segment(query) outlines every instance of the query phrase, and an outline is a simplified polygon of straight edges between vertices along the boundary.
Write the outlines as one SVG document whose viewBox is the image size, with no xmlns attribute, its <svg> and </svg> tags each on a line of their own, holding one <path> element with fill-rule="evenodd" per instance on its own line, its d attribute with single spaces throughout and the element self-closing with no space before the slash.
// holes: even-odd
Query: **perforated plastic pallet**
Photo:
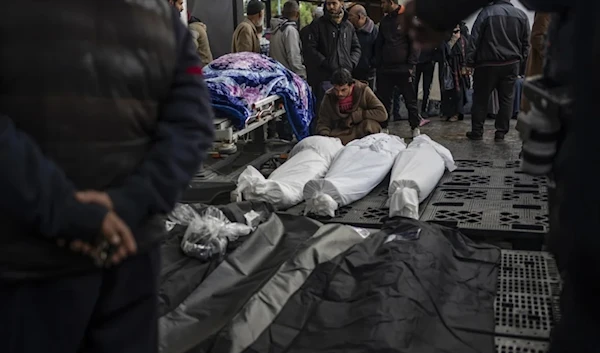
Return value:
<svg viewBox="0 0 600 353">
<path fill-rule="evenodd" d="M 529 176 L 516 169 L 502 168 L 460 168 L 451 173 L 446 173 L 438 185 L 444 187 L 460 187 L 483 188 L 503 188 L 526 189 L 545 189 L 548 185 L 548 179 L 544 176 Z"/>
<path fill-rule="evenodd" d="M 513 188 L 501 189 L 471 188 L 449 187 L 439 187 L 432 195 L 431 202 L 452 202 L 468 200 L 479 201 L 485 201 L 508 202 L 521 205 L 529 205 L 534 206 L 539 205 L 545 207 L 548 200 L 548 194 L 546 189 L 511 189 Z"/>
<path fill-rule="evenodd" d="M 549 343 L 546 342 L 532 341 L 517 339 L 501 337 L 496 337 L 495 340 L 496 353 L 547 353 L 549 349 Z"/>
<path fill-rule="evenodd" d="M 502 168 L 518 170 L 521 165 L 521 160 L 474 160 L 460 159 L 454 161 L 458 169 L 469 168 L 485 169 L 486 168 Z"/>
<path fill-rule="evenodd" d="M 511 201 L 457 200 L 445 202 L 431 200 L 421 215 L 421 221 L 428 221 L 459 229 L 466 235 L 486 240 L 488 238 L 500 238 L 510 240 L 521 239 L 527 237 L 539 239 L 541 245 L 543 234 L 547 232 L 549 227 L 548 212 L 546 204 L 542 202 L 535 204 L 523 204 Z"/>
<path fill-rule="evenodd" d="M 560 317 L 558 297 L 560 294 L 561 284 L 556 265 L 551 255 L 544 252 L 531 252 L 503 250 L 500 270 L 498 277 L 498 290 L 496 299 L 494 304 L 496 325 L 496 334 L 537 339 L 549 339 L 551 330 Z"/>
</svg>

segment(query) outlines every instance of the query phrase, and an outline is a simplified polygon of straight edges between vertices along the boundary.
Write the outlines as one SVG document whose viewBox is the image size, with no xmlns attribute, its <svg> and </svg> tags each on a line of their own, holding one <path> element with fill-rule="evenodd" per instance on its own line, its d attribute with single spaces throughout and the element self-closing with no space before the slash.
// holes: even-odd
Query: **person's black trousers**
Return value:
<svg viewBox="0 0 600 353">
<path fill-rule="evenodd" d="M 421 63 L 417 64 L 416 69 L 416 76 L 414 82 L 415 88 L 415 92 L 418 92 L 418 86 L 422 76 L 423 78 L 423 96 L 421 108 L 421 113 L 428 113 L 428 106 L 431 89 L 432 84 L 434 75 L 435 63 L 433 62 L 426 63 Z"/>
<path fill-rule="evenodd" d="M 488 107 L 490 95 L 495 88 L 498 92 L 499 106 L 499 110 L 495 120 L 495 124 L 496 132 L 500 134 L 506 134 L 509 130 L 513 110 L 514 88 L 519 72 L 520 67 L 519 63 L 499 66 L 485 66 L 476 68 L 474 74 L 474 87 L 472 113 L 472 132 L 477 135 L 482 135 L 484 127 L 485 120 L 488 114 Z"/>
<path fill-rule="evenodd" d="M 381 124 L 383 128 L 387 128 L 388 121 L 395 118 L 392 111 L 392 103 L 394 96 L 394 88 L 397 88 L 398 92 L 403 96 L 409 115 L 409 122 L 412 129 L 418 128 L 420 122 L 417 104 L 417 97 L 413 82 L 413 77 L 408 73 L 377 73 L 377 95 L 386 108 L 389 117 L 387 121 Z"/>
<path fill-rule="evenodd" d="M 158 352 L 157 302 L 158 278 L 160 271 L 160 250 L 156 248 L 148 253 L 140 254 L 125 261 L 115 268 L 74 276 L 35 281 L 17 282 L 0 281 L 0 352 L 5 353 L 150 353 Z"/>
</svg>

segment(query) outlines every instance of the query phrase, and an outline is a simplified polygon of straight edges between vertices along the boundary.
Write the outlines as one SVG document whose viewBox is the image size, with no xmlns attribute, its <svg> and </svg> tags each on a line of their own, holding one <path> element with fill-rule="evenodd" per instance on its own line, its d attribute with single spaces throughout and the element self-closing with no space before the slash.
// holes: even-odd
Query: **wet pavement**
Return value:
<svg viewBox="0 0 600 353">
<path fill-rule="evenodd" d="M 509 132 L 505 137 L 505 142 L 494 142 L 494 120 L 488 119 L 485 124 L 484 139 L 481 141 L 472 141 L 466 138 L 465 133 L 471 129 L 471 121 L 468 115 L 464 121 L 452 122 L 447 122 L 437 117 L 430 118 L 431 123 L 421 128 L 420 127 L 421 134 L 426 134 L 435 141 L 442 144 L 451 151 L 455 159 L 466 159 L 489 160 L 493 159 L 504 160 L 517 160 L 521 147 L 521 142 L 517 131 L 515 130 L 516 120 L 511 120 L 511 128 Z M 390 132 L 406 139 L 411 138 L 411 131 L 407 120 L 394 122 L 389 125 Z"/>
</svg>

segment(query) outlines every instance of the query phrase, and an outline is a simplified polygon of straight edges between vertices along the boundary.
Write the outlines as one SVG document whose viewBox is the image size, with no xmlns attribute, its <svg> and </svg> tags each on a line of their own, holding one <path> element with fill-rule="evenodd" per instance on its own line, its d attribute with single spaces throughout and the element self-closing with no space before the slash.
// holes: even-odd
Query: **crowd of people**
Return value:
<svg viewBox="0 0 600 353">
<path fill-rule="evenodd" d="M 509 130 L 510 118 L 514 117 L 512 104 L 521 100 L 515 96 L 515 85 L 520 76 L 524 75 L 530 46 L 530 27 L 527 15 L 512 5 L 510 0 L 495 0 L 482 10 L 474 24 L 470 34 L 465 22 L 459 23 L 448 33 L 439 46 L 429 49 L 420 49 L 400 24 L 399 19 L 405 10 L 398 0 L 380 0 L 384 16 L 377 25 L 370 17 L 364 6 L 339 0 L 327 0 L 313 14 L 313 22 L 299 29 L 300 6 L 297 0 L 289 0 L 282 7 L 281 15 L 271 19 L 270 56 L 307 81 L 312 88 L 317 100 L 317 112 L 312 131 L 317 134 L 323 131 L 337 131 L 338 125 L 325 129 L 319 129 L 324 123 L 339 124 L 338 120 L 323 114 L 332 111 L 324 99 L 328 94 L 337 97 L 339 107 L 333 110 L 343 116 L 342 105 L 347 100 L 360 100 L 359 95 L 335 85 L 333 77 L 346 77 L 349 71 L 355 81 L 363 81 L 386 109 L 386 119 L 377 119 L 378 129 L 371 126 L 363 133 L 387 132 L 389 122 L 400 120 L 400 106 L 402 101 L 406 106 L 408 120 L 414 136 L 420 134 L 420 128 L 430 122 L 429 118 L 436 114 L 428 103 L 434 79 L 435 64 L 439 64 L 439 80 L 441 95 L 439 114 L 444 120 L 452 122 L 464 119 L 465 107 L 472 95 L 472 129 L 466 134 L 469 139 L 482 140 L 485 119 L 490 115 L 496 118 L 495 141 L 501 141 Z M 261 52 L 260 40 L 263 30 L 265 11 L 264 3 L 259 0 L 250 0 L 247 4 L 245 20 L 239 24 L 233 36 L 232 52 Z M 353 126 L 347 133 L 355 138 L 363 137 L 357 122 L 346 121 L 343 126 Z M 489 115 L 489 103 L 493 96 L 497 99 L 498 111 Z M 421 107 L 418 102 L 419 84 L 422 80 L 423 91 Z M 540 62 L 530 62 L 530 66 L 541 66 Z M 364 91 L 363 85 L 355 84 L 351 87 L 361 87 L 360 92 Z"/>
</svg>

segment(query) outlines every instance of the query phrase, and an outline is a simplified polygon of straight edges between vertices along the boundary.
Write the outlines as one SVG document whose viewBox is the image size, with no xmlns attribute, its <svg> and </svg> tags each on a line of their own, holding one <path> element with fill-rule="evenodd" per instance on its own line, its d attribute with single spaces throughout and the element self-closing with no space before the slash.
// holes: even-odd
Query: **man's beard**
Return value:
<svg viewBox="0 0 600 353">
<path fill-rule="evenodd" d="M 343 17 L 343 10 L 341 9 L 337 12 L 329 11 L 330 16 L 333 18 L 338 19 L 342 17 Z"/>
</svg>

